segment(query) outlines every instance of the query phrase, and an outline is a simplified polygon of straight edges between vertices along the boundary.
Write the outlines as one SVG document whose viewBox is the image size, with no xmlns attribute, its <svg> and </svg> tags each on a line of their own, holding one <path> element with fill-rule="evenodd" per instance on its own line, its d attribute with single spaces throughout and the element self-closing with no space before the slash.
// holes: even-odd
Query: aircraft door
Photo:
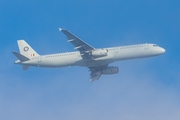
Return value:
<svg viewBox="0 0 180 120">
<path fill-rule="evenodd" d="M 148 50 L 149 49 L 149 45 L 147 44 L 145 44 L 144 47 L 145 50 Z"/>
<path fill-rule="evenodd" d="M 40 56 L 38 56 L 38 60 L 37 58 L 38 62 L 42 62 L 42 57 Z"/>
<path fill-rule="evenodd" d="M 118 53 L 118 48 L 115 48 L 115 53 Z"/>
</svg>

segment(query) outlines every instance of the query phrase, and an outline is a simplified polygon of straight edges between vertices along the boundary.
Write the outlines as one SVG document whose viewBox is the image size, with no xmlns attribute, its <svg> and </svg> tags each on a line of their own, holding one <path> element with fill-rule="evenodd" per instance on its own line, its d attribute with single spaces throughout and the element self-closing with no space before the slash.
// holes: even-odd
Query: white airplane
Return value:
<svg viewBox="0 0 180 120">
<path fill-rule="evenodd" d="M 74 49 L 79 51 L 72 52 L 53 54 L 44 55 L 40 55 L 29 45 L 23 40 L 19 40 L 17 41 L 20 53 L 16 52 L 12 52 L 19 60 L 15 60 L 15 64 L 19 64 L 23 66 L 23 70 L 28 70 L 29 66 L 40 67 L 55 68 L 60 67 L 79 66 L 88 67 L 90 72 L 90 79 L 91 81 L 98 80 L 102 74 L 115 74 L 119 71 L 118 67 L 114 66 L 108 66 L 109 64 L 114 62 L 116 61 L 127 60 L 131 59 L 144 58 L 160 55 L 164 53 L 165 49 L 155 44 L 138 44 L 134 45 L 122 46 L 106 48 L 98 48 L 98 49 L 91 46 L 68 31 L 64 29 L 59 28 L 59 30 L 63 32 L 66 36 L 69 42 L 73 44 L 75 48 Z"/>
</svg>

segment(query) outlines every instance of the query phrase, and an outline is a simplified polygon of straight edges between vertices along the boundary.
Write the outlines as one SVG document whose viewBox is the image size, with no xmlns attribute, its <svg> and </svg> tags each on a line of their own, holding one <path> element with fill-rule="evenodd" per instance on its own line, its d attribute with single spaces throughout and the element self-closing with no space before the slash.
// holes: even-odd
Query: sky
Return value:
<svg viewBox="0 0 180 120">
<path fill-rule="evenodd" d="M 3 120 L 57 120 L 97 120 L 101 119 L 106 120 L 145 120 L 157 120 L 161 119 L 166 120 L 180 120 L 180 63 L 179 49 L 180 41 L 180 17 L 179 0 L 89 0 L 38 0 L 34 1 L 30 0 L 0 0 L 0 49 L 1 53 L 0 66 L 0 119 Z M 54 69 L 30 67 L 27 71 L 23 71 L 21 66 L 13 64 L 17 58 L 10 52 L 15 51 L 19 51 L 17 45 L 17 40 L 24 39 L 41 55 L 46 54 L 74 51 L 74 47 L 69 43 L 64 35 L 58 29 L 59 27 L 67 29 L 92 46 L 98 48 L 144 43 L 154 43 L 166 49 L 166 53 L 160 56 L 150 58 L 116 62 L 110 65 L 119 66 L 119 73 L 114 75 L 107 76 L 103 75 L 99 80 L 92 83 L 90 82 L 88 69 L 83 67 L 58 68 Z"/>
</svg>

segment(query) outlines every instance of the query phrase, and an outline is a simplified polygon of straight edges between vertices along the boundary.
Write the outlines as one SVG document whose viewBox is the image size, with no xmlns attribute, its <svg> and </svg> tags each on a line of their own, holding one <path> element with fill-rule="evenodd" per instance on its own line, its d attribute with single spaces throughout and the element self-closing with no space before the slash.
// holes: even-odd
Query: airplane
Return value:
<svg viewBox="0 0 180 120">
<path fill-rule="evenodd" d="M 133 45 L 121 46 L 105 48 L 95 48 L 85 42 L 79 38 L 77 37 L 67 30 L 60 28 L 59 27 L 59 31 L 62 31 L 65 35 L 70 43 L 74 46 L 74 49 L 79 51 L 61 53 L 44 55 L 40 55 L 24 40 L 17 40 L 18 45 L 20 53 L 16 52 L 11 52 L 19 59 L 14 62 L 16 64 L 22 65 L 23 69 L 23 70 L 27 70 L 30 66 L 38 67 L 55 68 L 63 67 L 76 66 L 80 66 L 89 68 L 90 74 L 90 80 L 91 82 L 99 79 L 101 75 L 106 75 L 115 74 L 119 72 L 119 68 L 116 66 L 109 66 L 109 64 L 118 61 L 134 59 L 151 57 L 159 55 L 165 53 L 165 49 L 161 47 L 160 47 L 156 44 L 144 43 L 146 44 L 137 44 Z"/>
</svg>

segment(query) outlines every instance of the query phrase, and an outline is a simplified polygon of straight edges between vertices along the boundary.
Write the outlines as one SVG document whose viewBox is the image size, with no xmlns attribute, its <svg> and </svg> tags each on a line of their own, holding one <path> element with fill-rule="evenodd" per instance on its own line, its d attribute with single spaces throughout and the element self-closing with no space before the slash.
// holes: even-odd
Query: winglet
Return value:
<svg viewBox="0 0 180 120">
<path fill-rule="evenodd" d="M 58 28 L 60 32 L 61 31 L 64 30 L 62 28 Z"/>
</svg>

